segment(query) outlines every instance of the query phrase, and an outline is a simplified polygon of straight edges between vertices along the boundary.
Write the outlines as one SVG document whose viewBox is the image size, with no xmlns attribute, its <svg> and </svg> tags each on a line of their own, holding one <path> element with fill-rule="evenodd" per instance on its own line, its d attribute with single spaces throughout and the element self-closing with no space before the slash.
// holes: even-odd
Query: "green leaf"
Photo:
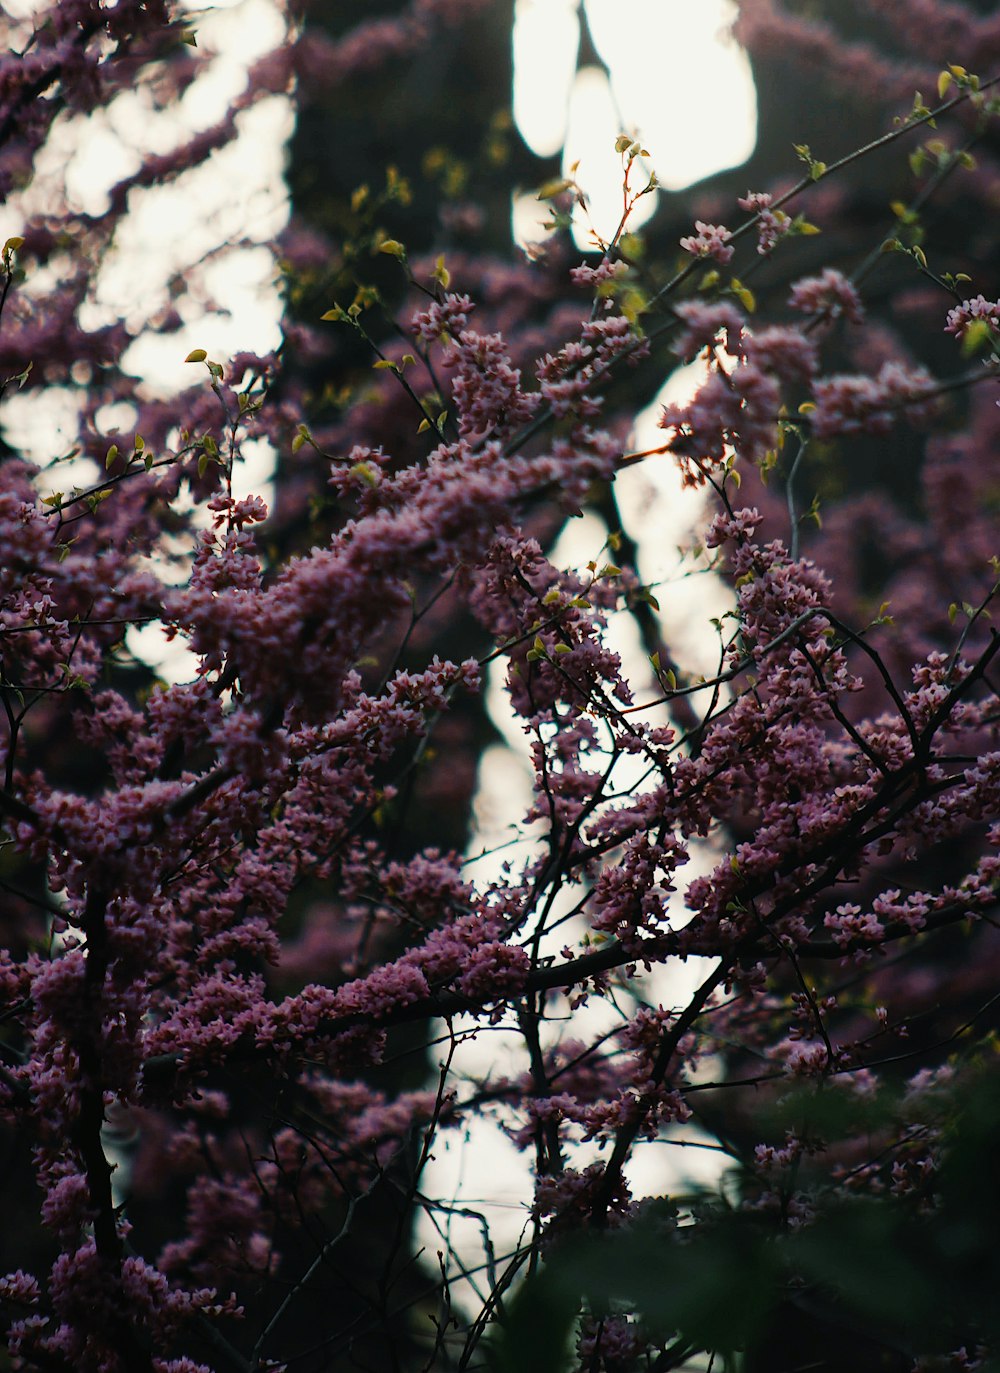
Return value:
<svg viewBox="0 0 1000 1373">
<path fill-rule="evenodd" d="M 754 293 L 738 279 L 734 278 L 730 284 L 730 289 L 747 311 L 749 313 L 754 313 L 756 309 L 756 299 Z"/>
<path fill-rule="evenodd" d="M 359 462 L 352 465 L 349 470 L 351 475 L 356 477 L 372 488 L 379 486 L 379 475 L 377 469 L 372 464 L 365 462 Z"/>
<path fill-rule="evenodd" d="M 553 1255 L 542 1278 L 551 1283 L 552 1302 L 561 1294 L 586 1301 L 592 1313 L 599 1316 L 620 1304 L 639 1315 L 643 1327 L 655 1341 L 682 1335 L 697 1349 L 715 1350 L 727 1355 L 747 1346 L 763 1327 L 777 1299 L 780 1273 L 775 1253 L 758 1221 L 747 1215 L 725 1215 L 679 1244 L 668 1209 L 662 1202 L 648 1217 L 618 1234 L 608 1232 L 599 1239 L 583 1236 Z"/>
<path fill-rule="evenodd" d="M 963 355 L 970 356 L 991 346 L 994 340 L 994 336 L 987 320 L 983 319 L 973 319 L 962 332 L 960 348 Z"/>
<path fill-rule="evenodd" d="M 536 195 L 537 200 L 547 200 L 552 199 L 564 193 L 572 188 L 573 182 L 563 177 L 545 182 L 539 189 Z"/>
<path fill-rule="evenodd" d="M 576 1364 L 572 1357 L 572 1337 L 578 1311 L 578 1301 L 568 1284 L 560 1286 L 549 1280 L 544 1272 L 540 1277 L 529 1278 L 519 1289 L 507 1309 L 506 1319 L 499 1327 L 489 1348 L 488 1365 L 497 1373 L 565 1373 Z"/>
</svg>

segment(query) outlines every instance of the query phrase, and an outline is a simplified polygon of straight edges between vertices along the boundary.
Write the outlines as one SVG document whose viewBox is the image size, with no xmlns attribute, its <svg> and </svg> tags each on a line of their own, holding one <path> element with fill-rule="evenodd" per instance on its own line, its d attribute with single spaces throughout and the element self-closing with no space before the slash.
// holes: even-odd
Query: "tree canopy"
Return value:
<svg viewBox="0 0 1000 1373">
<path fill-rule="evenodd" d="M 734 31 L 755 64 L 761 133 L 751 162 L 680 193 L 660 192 L 640 130 L 621 129 L 622 222 L 581 252 L 571 233 L 588 208 L 584 172 L 532 154 L 511 119 L 511 5 L 471 0 L 275 3 L 276 44 L 248 66 L 220 115 L 199 115 L 214 62 L 212 17 L 162 0 L 66 0 L 9 11 L 0 90 L 0 183 L 13 228 L 0 254 L 0 1136 L 4 1144 L 0 1367 L 88 1373 L 320 1373 L 324 1370 L 896 1370 L 911 1373 L 996 1367 L 996 1101 L 998 806 L 997 476 L 999 19 L 990 4 L 881 0 L 739 0 Z M 282 316 L 274 347 L 219 355 L 188 337 L 226 311 L 212 270 L 233 250 L 264 253 Z M 485 1122 L 523 1158 L 515 1227 L 496 1225 L 504 1198 L 445 1189 L 437 1162 L 483 1145 Z M 495 849 L 477 799 L 499 729 L 497 698 L 522 749 L 530 795 Z M 257 218 L 238 196 L 254 179 L 239 140 L 269 103 L 292 123 L 285 183 Z M 619 494 L 637 471 L 699 499 L 681 549 L 641 534 Z M 137 219 L 161 214 L 163 236 L 127 306 L 113 288 Z M 169 222 L 212 183 L 224 187 L 214 243 Z M 72 170 L 73 157 L 112 134 L 123 166 L 103 191 Z M 510 237 L 512 195 L 534 195 L 546 235 L 528 252 Z M 701 650 L 669 612 L 677 586 L 703 593 Z M 577 566 L 559 556 L 568 522 L 601 531 Z M 175 341 L 180 384 L 143 366 Z M 172 644 L 172 669 L 141 648 L 143 628 Z M 640 437 L 633 422 L 659 395 L 657 438 Z M 685 1166 L 696 1150 L 719 1161 L 709 1186 Z M 585 23 L 578 61 L 605 61 Z"/>
</svg>

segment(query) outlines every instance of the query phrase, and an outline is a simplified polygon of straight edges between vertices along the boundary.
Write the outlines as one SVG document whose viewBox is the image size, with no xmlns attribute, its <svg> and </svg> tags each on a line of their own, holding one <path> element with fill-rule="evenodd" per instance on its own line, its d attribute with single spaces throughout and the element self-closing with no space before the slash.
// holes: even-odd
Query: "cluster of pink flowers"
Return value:
<svg viewBox="0 0 1000 1373">
<path fill-rule="evenodd" d="M 620 290 L 645 279 L 610 255 L 568 270 L 508 266 L 472 255 L 412 265 L 408 314 L 371 384 L 310 430 L 304 393 L 277 357 L 243 354 L 178 399 L 135 388 L 120 361 L 131 336 L 121 323 L 88 328 L 90 276 L 132 193 L 200 164 L 235 136 L 238 114 L 297 81 L 342 80 L 423 49 L 482 0 L 424 0 L 325 40 L 306 26 L 217 121 L 172 151 L 143 161 L 111 193 L 106 217 L 37 216 L 24 286 L 5 261 L 0 361 L 19 380 L 31 354 L 40 388 L 93 378 L 80 402 L 78 458 L 87 484 L 61 493 L 48 470 L 3 454 L 0 492 L 0 1115 L 38 1189 L 12 1220 L 30 1237 L 0 1275 L 0 1318 L 11 1359 L 24 1368 L 79 1373 L 209 1373 L 207 1347 L 222 1367 L 262 1370 L 298 1360 L 298 1304 L 320 1306 L 326 1279 L 388 1194 L 392 1258 L 370 1275 L 360 1260 L 346 1285 L 375 1292 L 364 1319 L 386 1320 L 418 1206 L 441 1234 L 444 1299 L 456 1265 L 450 1217 L 465 1199 L 430 1195 L 431 1154 L 442 1133 L 492 1113 L 525 1157 L 529 1222 L 505 1271 L 488 1237 L 484 1313 L 469 1325 L 469 1353 L 521 1266 L 586 1230 L 628 1233 L 644 1210 L 629 1186 L 635 1151 L 685 1138 L 753 1085 L 754 1101 L 890 1104 L 874 1130 L 840 1144 L 760 1111 L 719 1133 L 745 1170 L 739 1217 L 777 1233 L 816 1225 L 840 1195 L 930 1208 L 950 1142 L 939 1125 L 946 1096 L 969 1079 L 938 1050 L 972 1030 L 996 978 L 989 941 L 1000 877 L 992 403 L 926 446 L 923 527 L 874 497 L 835 512 L 800 554 L 800 489 L 815 495 L 864 463 L 902 419 L 930 421 L 943 386 L 869 324 L 861 289 L 836 267 L 802 279 L 777 304 L 728 277 L 735 236 L 706 220 L 680 245 L 721 270 L 684 271 L 638 321 Z M 25 179 L 60 107 L 82 113 L 155 61 L 168 99 L 192 78 L 164 4 L 53 5 L 17 61 L 0 60 L 0 188 Z M 689 672 L 666 644 L 613 484 L 622 465 L 667 457 L 710 498 L 694 564 L 725 581 L 715 670 Z M 471 797 L 486 717 L 477 712 L 500 679 L 531 779 L 501 858 L 478 867 Z M 631 454 L 615 396 L 626 367 L 701 359 L 707 370 L 691 400 L 663 407 L 664 445 Z M 612 1372 L 684 1359 L 629 1309 L 583 1318 L 577 1341 L 582 1367 Z M 832 30 L 777 1 L 744 4 L 741 25 L 766 47 L 786 25 L 794 48 L 818 65 Z M 565 516 L 595 510 L 607 521 L 605 548 L 565 570 L 550 551 Z M 187 681 L 158 681 L 135 657 L 131 630 L 157 624 L 187 657 Z M 275 500 L 239 490 L 241 445 L 261 439 L 282 454 Z M 780 191 L 747 192 L 766 258 L 794 223 L 774 206 Z M 964 1028 L 915 1044 L 962 978 L 973 1001 Z M 979 320 L 1000 332 L 1000 304 L 980 294 L 951 310 L 945 330 L 960 339 Z M 994 18 L 942 29 L 941 5 L 918 0 L 940 34 L 960 31 L 978 50 L 1000 36 Z M 883 1092 L 897 1058 L 888 1042 L 928 1054 L 906 1091 Z M 326 244 L 286 235 L 289 271 L 322 266 Z M 861 46 L 848 54 L 850 80 L 899 77 Z M 469 1039 L 515 1045 L 516 1067 L 466 1055 Z M 853 561 L 845 525 L 869 520 L 881 536 Z M 129 405 L 129 439 L 102 430 L 107 407 Z M 881 561 L 904 568 L 881 610 Z M 638 663 L 617 628 L 629 617 L 646 656 Z M 289 325 L 286 344 L 316 346 L 309 325 Z M 708 1204 L 682 1230 L 715 1225 Z"/>
<path fill-rule="evenodd" d="M 966 300 L 948 312 L 945 330 L 961 339 L 965 334 L 970 324 L 976 321 L 983 321 L 991 331 L 1000 333 L 1000 302 L 988 300 L 981 294 L 973 298 Z"/>
<path fill-rule="evenodd" d="M 740 197 L 737 203 L 742 209 L 753 212 L 757 218 L 758 236 L 757 252 L 764 257 L 772 252 L 780 240 L 791 231 L 792 221 L 782 210 L 772 210 L 773 197 L 769 192 L 747 192 L 746 197 Z"/>
<path fill-rule="evenodd" d="M 736 363 L 726 368 L 714 357 L 709 374 L 691 401 L 664 405 L 659 426 L 672 432 L 669 447 L 684 461 L 685 480 L 691 484 L 702 484 L 709 470 L 723 465 L 731 451 L 757 464 L 778 444 L 778 417 L 782 402 L 782 370 L 767 370 L 759 364 L 750 333 L 733 306 L 709 307 L 691 305 L 679 307 L 684 328 L 676 346 L 682 357 L 688 358 L 701 347 L 711 348 L 720 331 L 725 335 L 725 351 Z M 784 354 L 780 344 L 774 339 L 765 344 L 764 359 Z M 808 366 L 808 348 L 797 356 Z M 794 346 L 788 353 L 789 358 L 796 356 Z"/>
<path fill-rule="evenodd" d="M 733 233 L 724 226 L 711 224 L 698 219 L 695 223 L 696 234 L 684 237 L 680 241 L 680 246 L 687 252 L 697 258 L 711 258 L 723 265 L 729 264 L 735 251 L 730 242 Z"/>
<path fill-rule="evenodd" d="M 861 432 L 884 434 L 890 431 L 904 412 L 908 418 L 918 421 L 926 419 L 933 410 L 934 383 L 930 375 L 924 368 L 908 368 L 899 363 L 890 362 L 883 365 L 875 376 L 850 375 L 821 378 L 814 385 L 815 408 L 811 416 L 812 431 L 817 438 L 825 439 L 834 436 Z"/>
<path fill-rule="evenodd" d="M 859 325 L 864 321 L 864 308 L 855 286 L 835 268 L 826 268 L 819 276 L 802 279 L 794 284 L 788 300 L 792 308 L 814 316 L 823 322 L 831 322 L 841 318 L 852 324 Z"/>
<path fill-rule="evenodd" d="M 570 279 L 577 285 L 594 290 L 608 283 L 614 282 L 625 275 L 625 265 L 606 257 L 596 266 L 584 263 L 570 270 Z"/>
<path fill-rule="evenodd" d="M 462 330 L 443 358 L 443 365 L 451 371 L 451 395 L 457 411 L 459 432 L 462 436 L 505 437 L 515 432 L 531 418 L 542 399 L 538 392 L 526 393 L 521 389 L 520 370 L 512 366 L 500 334 L 479 335 L 470 330 Z"/>
</svg>

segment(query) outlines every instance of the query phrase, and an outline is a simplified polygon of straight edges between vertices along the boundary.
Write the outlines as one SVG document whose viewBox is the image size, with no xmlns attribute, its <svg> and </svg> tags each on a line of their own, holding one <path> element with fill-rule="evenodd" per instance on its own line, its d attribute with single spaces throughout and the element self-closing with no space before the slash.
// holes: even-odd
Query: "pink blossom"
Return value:
<svg viewBox="0 0 1000 1373">
<path fill-rule="evenodd" d="M 726 228 L 697 220 L 695 224 L 696 234 L 680 239 L 680 246 L 687 252 L 697 258 L 711 257 L 724 266 L 732 259 L 735 249 L 728 243 L 732 233 Z"/>
<path fill-rule="evenodd" d="M 945 332 L 951 333 L 961 339 L 965 334 L 970 324 L 976 321 L 983 321 L 991 331 L 1000 333 L 1000 302 L 990 302 L 981 294 L 973 298 L 966 300 L 949 311 L 945 328 Z"/>
<path fill-rule="evenodd" d="M 803 279 L 795 283 L 789 297 L 789 303 L 792 308 L 818 317 L 824 321 L 834 321 L 842 317 L 852 324 L 860 325 L 864 320 L 864 309 L 855 286 L 836 269 L 827 268 L 818 276 Z"/>
<path fill-rule="evenodd" d="M 0 1299 L 10 1301 L 18 1305 L 37 1305 L 39 1300 L 39 1285 L 36 1278 L 19 1269 L 0 1277 Z"/>
<path fill-rule="evenodd" d="M 709 304 L 696 300 L 680 302 L 673 308 L 684 326 L 673 345 L 675 351 L 685 361 L 692 361 L 703 349 L 713 347 L 721 332 L 724 337 L 723 345 L 730 356 L 738 357 L 743 355 L 743 334 L 746 322 L 736 307 L 728 302 Z"/>
<path fill-rule="evenodd" d="M 605 258 L 595 267 L 585 263 L 570 270 L 570 278 L 575 284 L 594 290 L 605 283 L 614 281 L 623 275 L 626 270 L 625 264 Z"/>
<path fill-rule="evenodd" d="M 738 198 L 737 202 L 741 209 L 754 212 L 757 218 L 758 232 L 758 254 L 769 255 L 781 238 L 788 234 L 792 226 L 792 221 L 783 211 L 770 209 L 773 198 L 768 192 L 747 192 L 747 196 Z"/>
<path fill-rule="evenodd" d="M 875 377 L 857 376 L 841 376 L 821 379 L 814 384 L 815 409 L 811 417 L 812 430 L 818 439 L 856 432 L 885 433 L 891 428 L 898 412 L 904 412 L 915 420 L 926 418 L 930 409 L 929 393 L 933 390 L 933 378 L 923 369 L 908 369 L 897 363 L 886 363 Z"/>
</svg>

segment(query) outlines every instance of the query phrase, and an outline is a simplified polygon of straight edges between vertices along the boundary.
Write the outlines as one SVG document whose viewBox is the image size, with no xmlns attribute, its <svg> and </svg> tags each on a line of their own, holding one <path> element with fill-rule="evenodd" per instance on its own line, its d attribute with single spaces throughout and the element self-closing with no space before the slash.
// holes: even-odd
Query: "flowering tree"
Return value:
<svg viewBox="0 0 1000 1373">
<path fill-rule="evenodd" d="M 142 162 L 111 191 L 103 214 L 33 197 L 33 176 L 66 125 L 141 85 L 165 109 L 194 81 L 200 58 L 169 5 L 63 0 L 21 24 L 0 85 L 0 178 L 25 218 L 2 250 L 2 390 L 73 402 L 72 482 L 5 447 L 0 495 L 0 692 L 4 705 L 0 1104 L 10 1155 L 0 1298 L 11 1367 L 166 1373 L 285 1368 L 628 1368 L 987 1367 L 996 1339 L 991 1090 L 1000 751 L 996 747 L 994 445 L 1000 304 L 966 240 L 927 247 L 930 209 L 992 196 L 997 21 L 929 0 L 913 65 L 934 102 L 872 44 L 847 50 L 895 114 L 873 144 L 827 162 L 800 142 L 801 174 L 695 220 L 662 260 L 641 256 L 628 216 L 651 183 L 640 143 L 622 134 L 622 226 L 577 267 L 558 236 L 586 195 L 570 178 L 541 187 L 558 237 L 534 266 L 470 251 L 457 261 L 387 229 L 411 192 L 397 172 L 357 190 L 337 295 L 318 318 L 287 322 L 287 353 L 308 357 L 327 330 L 344 340 L 349 391 L 332 410 L 283 356 L 187 357 L 201 380 L 180 395 L 157 399 L 130 374 L 125 350 L 138 330 L 177 328 L 168 303 L 139 324 L 99 320 L 92 291 L 133 195 L 183 175 L 233 138 L 242 112 L 320 71 L 339 77 L 417 50 L 479 11 L 427 0 L 328 40 L 293 22 L 223 121 Z M 729 586 L 713 674 L 694 674 L 657 640 L 656 589 L 640 582 L 628 530 L 615 531 L 581 572 L 550 560 L 552 535 L 566 516 L 609 505 L 618 472 L 652 463 L 672 466 L 707 502 L 690 568 Z M 501 872 L 487 879 L 456 850 L 447 787 L 469 764 L 469 737 L 449 728 L 488 671 L 499 672 L 530 752 L 534 797 Z M 431 1151 L 490 1112 L 528 1158 L 521 1237 L 508 1253 L 483 1238 L 482 1275 L 448 1241 L 451 1201 L 426 1189 Z M 634 1153 L 691 1121 L 730 1165 L 719 1194 L 633 1196 Z M 693 399 L 663 408 L 661 444 L 634 452 L 627 438 L 631 372 L 703 361 Z M 911 185 L 858 255 L 849 193 L 855 169 L 891 156 Z M 745 42 L 835 43 L 825 27 L 768 3 L 743 5 Z M 127 631 L 155 623 L 191 655 L 186 678 L 162 683 L 127 650 Z M 269 443 L 280 457 L 277 511 L 239 485 L 249 442 Z M 876 466 L 885 451 L 922 498 L 886 502 L 871 470 L 839 496 L 831 472 Z M 290 304 L 323 244 L 295 225 L 282 244 Z M 467 1044 L 493 1032 L 518 1046 L 512 1071 L 471 1073 Z M 628 669 L 608 637 L 625 616 L 643 628 L 650 656 Z M 418 1210 L 440 1227 L 438 1264 L 411 1252 Z M 802 272 L 818 237 L 848 246 Z M 130 405 L 127 440 L 105 418 Z M 440 656 L 455 624 L 464 652 Z"/>
</svg>

